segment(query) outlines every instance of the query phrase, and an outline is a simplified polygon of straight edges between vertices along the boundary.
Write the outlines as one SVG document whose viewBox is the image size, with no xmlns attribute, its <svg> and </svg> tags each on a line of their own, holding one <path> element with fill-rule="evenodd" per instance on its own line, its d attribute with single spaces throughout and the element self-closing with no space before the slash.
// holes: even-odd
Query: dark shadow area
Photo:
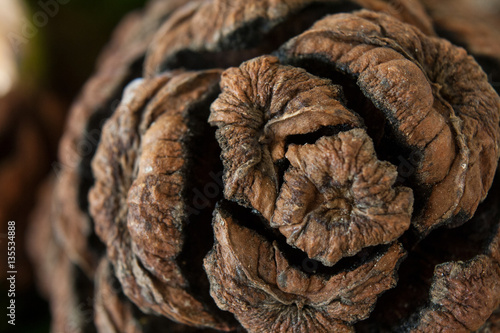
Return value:
<svg viewBox="0 0 500 333">
<path fill-rule="evenodd" d="M 398 286 L 384 294 L 379 300 L 369 320 L 359 323 L 356 327 L 358 332 L 395 332 L 394 328 L 403 322 L 411 322 L 419 319 L 414 315 L 421 308 L 427 305 L 435 266 L 452 261 L 468 261 L 480 254 L 487 253 L 490 244 L 499 227 L 500 217 L 500 208 L 498 204 L 500 197 L 500 174 L 498 174 L 486 200 L 480 205 L 474 217 L 469 221 L 459 227 L 452 229 L 442 227 L 435 230 L 426 238 L 414 247 L 407 258 L 401 265 L 398 272 L 399 276 Z"/>
<path fill-rule="evenodd" d="M 276 50 L 281 44 L 305 31 L 317 21 L 327 15 L 345 12 L 350 12 L 363 8 L 351 1 L 344 0 L 330 3 L 314 2 L 308 5 L 297 13 L 291 15 L 282 22 L 270 22 L 263 19 L 257 19 L 233 31 L 220 41 L 216 51 L 183 49 L 164 59 L 161 70 L 179 68 L 193 69 L 226 68 L 233 66 L 239 66 L 242 62 L 261 55 L 269 54 Z"/>
</svg>

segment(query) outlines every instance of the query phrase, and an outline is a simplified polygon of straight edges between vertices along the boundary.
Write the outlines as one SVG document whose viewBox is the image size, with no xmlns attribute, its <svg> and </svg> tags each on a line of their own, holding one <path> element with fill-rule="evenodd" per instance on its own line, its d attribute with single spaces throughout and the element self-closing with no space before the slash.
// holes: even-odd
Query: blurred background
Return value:
<svg viewBox="0 0 500 333">
<path fill-rule="evenodd" d="M 93 72 L 99 52 L 110 38 L 113 29 L 124 15 L 135 8 L 143 7 L 146 0 L 0 0 L 0 254 L 0 307 L 5 310 L 8 304 L 7 265 L 8 221 L 16 221 L 16 317 L 15 326 L 8 325 L 4 310 L 0 322 L 0 332 L 49 332 L 49 304 L 39 294 L 34 283 L 33 272 L 26 254 L 24 236 L 28 219 L 36 199 L 39 186 L 48 175 L 57 173 L 56 160 L 57 146 L 69 108 L 86 80 Z"/>
</svg>

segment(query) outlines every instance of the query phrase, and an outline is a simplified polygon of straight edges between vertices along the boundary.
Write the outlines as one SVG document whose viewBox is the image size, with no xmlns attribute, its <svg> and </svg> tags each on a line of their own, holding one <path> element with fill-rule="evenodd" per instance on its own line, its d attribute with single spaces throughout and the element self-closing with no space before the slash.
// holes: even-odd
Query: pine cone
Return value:
<svg viewBox="0 0 500 333">
<path fill-rule="evenodd" d="M 60 267 L 66 294 L 53 297 L 57 289 L 46 286 L 57 320 L 52 330 L 96 330 L 102 332 L 148 332 L 163 329 L 170 332 L 224 331 L 259 332 L 415 332 L 487 330 L 498 325 L 500 298 L 500 190 L 494 179 L 500 154 L 500 99 L 481 67 L 467 51 L 437 36 L 423 4 L 415 1 L 354 0 L 350 1 L 153 1 L 144 12 L 133 14 L 123 22 L 75 107 L 59 150 L 62 170 L 54 189 L 49 223 L 39 225 L 40 231 L 31 234 L 38 254 L 49 239 L 54 255 L 41 261 L 42 281 L 50 281 L 50 267 Z M 84 302 L 91 313 L 83 311 L 81 298 L 91 290 L 94 294 Z M 84 281 L 87 288 L 78 288 L 77 279 Z"/>
</svg>

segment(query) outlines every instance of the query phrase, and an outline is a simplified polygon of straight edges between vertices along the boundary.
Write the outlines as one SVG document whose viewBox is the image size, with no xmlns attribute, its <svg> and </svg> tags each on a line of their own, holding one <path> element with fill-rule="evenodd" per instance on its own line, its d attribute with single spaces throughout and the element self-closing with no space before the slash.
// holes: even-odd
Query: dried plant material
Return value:
<svg viewBox="0 0 500 333">
<path fill-rule="evenodd" d="M 222 92 L 218 99 L 212 104 L 209 122 L 218 127 L 217 138 L 222 150 L 221 158 L 224 164 L 224 186 L 226 198 L 240 202 L 259 211 L 266 219 L 271 220 L 278 191 L 278 170 L 273 163 L 284 158 L 286 141 L 290 135 L 308 134 L 326 127 L 344 126 L 348 128 L 361 126 L 362 120 L 343 105 L 341 90 L 328 80 L 318 78 L 300 69 L 280 65 L 275 57 L 264 56 L 245 63 L 239 68 L 228 69 L 223 75 L 221 85 Z"/>
<path fill-rule="evenodd" d="M 175 323 L 163 317 L 144 314 L 138 309 L 126 298 L 121 289 L 120 285 L 115 276 L 112 265 L 106 258 L 103 258 L 96 272 L 96 281 L 94 301 L 95 319 L 94 318 L 97 331 L 111 333 L 142 333 L 164 331 L 171 333 L 180 333 L 215 332 L 210 330 L 204 330 Z"/>
<path fill-rule="evenodd" d="M 221 209 L 215 211 L 214 224 L 216 243 L 214 248 L 205 261 L 204 265 L 211 282 L 211 294 L 220 308 L 233 312 L 242 325 L 250 332 L 352 332 L 351 324 L 363 319 L 369 314 L 378 295 L 395 284 L 394 270 L 404 253 L 400 245 L 394 244 L 383 253 L 356 268 L 327 277 L 317 275 L 309 276 L 289 264 L 275 242 L 271 243 L 254 231 L 238 225 L 229 212 Z"/>
<path fill-rule="evenodd" d="M 87 193 L 93 181 L 90 169 L 90 163 L 100 138 L 101 128 L 106 118 L 113 112 L 120 100 L 123 88 L 131 80 L 140 76 L 140 66 L 148 45 L 159 25 L 183 0 L 163 2 L 154 2 L 142 13 L 137 12 L 129 15 L 120 25 L 115 32 L 112 40 L 100 59 L 96 73 L 86 84 L 81 95 L 71 110 L 66 130 L 59 147 L 60 168 L 56 190 L 54 221 L 56 225 L 57 236 L 73 262 L 77 263 L 89 276 L 93 275 L 99 261 L 100 249 L 96 247 L 93 223 L 88 214 Z"/>
<path fill-rule="evenodd" d="M 125 297 L 121 292 L 118 281 L 114 281 L 115 279 L 111 265 L 107 259 L 103 259 L 99 265 L 96 274 L 96 281 L 94 301 L 95 317 L 95 324 L 97 329 L 102 332 L 129 333 L 138 333 L 142 332 L 140 323 L 134 318 L 133 311 L 133 305 Z"/>
<path fill-rule="evenodd" d="M 385 13 L 400 20 L 401 21 L 413 25 L 427 35 L 434 35 L 433 22 L 426 12 L 426 8 L 422 5 L 421 1 L 411 0 L 356 0 L 363 8 L 374 11 Z"/>
<path fill-rule="evenodd" d="M 498 206 L 498 188 L 494 196 L 495 200 L 488 199 L 488 203 L 481 205 L 476 216 L 467 225 L 450 231 L 443 238 L 443 233 L 431 237 L 416 248 L 414 257 L 409 259 L 416 269 L 414 276 L 409 279 L 425 281 L 415 283 L 420 293 L 416 298 L 424 298 L 424 302 L 421 306 L 412 305 L 409 309 L 415 309 L 414 313 L 399 316 L 387 322 L 398 324 L 383 331 L 400 331 L 423 332 L 446 329 L 456 332 L 466 332 L 475 331 L 481 328 L 494 327 L 496 318 L 494 310 L 500 306 L 500 291 L 498 283 L 500 278 L 499 261 L 499 224 L 500 216 Z M 408 298 L 407 287 L 395 288 L 393 294 L 387 300 L 381 299 L 382 307 L 386 304 L 399 305 L 397 294 L 403 295 L 399 299 Z M 468 246 L 461 249 L 453 249 L 452 245 L 465 239 L 469 241 Z M 411 283 L 405 272 L 406 268 L 402 267 L 402 274 L 400 283 Z M 380 316 L 377 322 L 377 326 L 386 321 Z M 394 315 L 388 313 L 384 316 L 390 317 Z M 429 278 L 424 278 L 428 273 L 430 267 Z M 491 233 L 497 234 L 491 239 Z M 436 244 L 436 240 L 440 240 L 441 244 Z M 367 332 L 362 328 L 359 332 Z M 483 325 L 488 320 L 489 324 Z"/>
<path fill-rule="evenodd" d="M 345 256 L 353 256 L 365 247 L 390 243 L 399 238 L 410 225 L 413 197 L 410 189 L 402 187 L 392 188 L 398 176 L 396 167 L 387 162 L 377 161 L 370 139 L 362 129 L 339 133 L 336 137 L 324 137 L 311 144 L 289 146 L 286 156 L 292 165 L 284 175 L 285 181 L 277 201 L 272 225 L 278 228 L 290 243 L 306 252 L 310 258 L 321 261 L 324 265 L 331 266 Z"/>
<path fill-rule="evenodd" d="M 499 235 L 500 207 L 498 203 L 500 196 L 499 178 L 495 178 L 492 188 L 485 202 L 481 203 L 473 218 L 465 224 L 453 229 L 441 228 L 435 231 L 412 248 L 408 256 L 398 269 L 398 286 L 383 295 L 379 300 L 369 319 L 357 325 L 356 329 L 359 333 L 376 331 L 383 332 L 407 332 L 412 329 L 423 332 L 448 329 L 459 332 L 468 332 L 479 328 L 499 305 L 500 297 L 498 289 L 499 272 L 496 254 L 500 249 L 498 242 Z M 494 314 L 488 321 L 493 325 Z"/>
<path fill-rule="evenodd" d="M 114 265 L 115 273 L 123 287 L 124 292 L 142 311 L 164 315 L 179 322 L 195 326 L 205 326 L 226 330 L 230 327 L 191 290 L 197 290 L 183 274 L 178 259 L 183 249 L 185 236 L 184 231 L 189 222 L 188 199 L 183 196 L 191 179 L 188 167 L 192 165 L 193 158 L 188 150 L 191 137 L 195 135 L 193 122 L 204 117 L 195 106 L 216 92 L 220 71 L 215 70 L 205 72 L 183 73 L 163 75 L 151 80 L 135 81 L 127 88 L 122 102 L 104 128 L 100 145 L 93 162 L 93 172 L 97 180 L 90 193 L 91 212 L 96 224 L 96 231 L 106 246 L 109 259 Z M 209 226 L 210 220 L 200 221 Z"/>
<path fill-rule="evenodd" d="M 51 332 L 86 332 L 95 330 L 92 323 L 93 315 L 93 308 L 88 302 L 92 295 L 92 284 L 78 267 L 72 263 L 55 237 L 51 217 L 51 209 L 54 185 L 53 179 L 48 179 L 39 194 L 40 200 L 34 212 L 28 235 L 30 255 L 36 269 L 38 286 L 50 302 L 50 308 L 52 316 Z"/>
<path fill-rule="evenodd" d="M 64 164 L 53 202 L 54 231 L 71 260 L 63 279 L 83 278 L 74 263 L 81 267 L 93 281 L 96 330 L 106 332 L 148 332 L 167 330 L 174 332 L 248 331 L 253 332 L 392 332 L 491 329 L 500 302 L 498 261 L 499 187 L 492 184 L 500 152 L 500 100 L 477 63 L 464 50 L 433 36 L 432 26 L 420 2 L 408 0 L 254 1 L 184 1 L 168 6 L 166 1 L 155 1 L 143 16 L 132 16 L 116 36 L 74 110 L 61 150 L 89 144 L 89 155 L 75 157 L 73 170 Z M 51 304 L 70 304 L 80 296 L 68 281 L 68 299 L 53 296 Z M 53 236 L 52 232 L 40 232 L 40 238 Z M 52 287 L 46 287 L 47 294 L 55 293 Z M 53 267 L 60 261 L 52 256 Z"/>
<path fill-rule="evenodd" d="M 421 311 L 418 326 L 410 331 L 414 332 L 427 332 L 435 327 L 445 327 L 456 332 L 467 332 L 476 330 L 481 327 L 491 314 L 500 304 L 500 287 L 498 283 L 500 276 L 499 264 L 498 255 L 498 238 L 497 236 L 494 251 L 490 256 L 480 256 L 476 259 L 468 262 L 449 263 L 436 267 L 435 278 L 431 292 L 431 305 Z"/>
<path fill-rule="evenodd" d="M 433 34 L 432 24 L 420 3 L 412 0 L 319 0 L 286 0 L 272 1 L 268 0 L 242 1 L 211 0 L 209 1 L 191 1 L 177 11 L 159 30 L 151 45 L 145 65 L 145 75 L 150 76 L 172 67 L 202 68 L 235 66 L 248 59 L 271 52 L 282 43 L 303 31 L 324 15 L 364 8 L 385 12 L 419 27 L 426 33 Z"/>
<path fill-rule="evenodd" d="M 349 128 L 361 126 L 362 122 L 359 116 L 344 106 L 341 88 L 299 69 L 280 65 L 275 57 L 260 57 L 247 62 L 238 68 L 229 69 L 224 73 L 221 83 L 222 92 L 211 108 L 210 123 L 218 127 L 217 138 L 221 146 L 224 166 L 225 195 L 227 199 L 239 202 L 258 211 L 287 237 L 288 242 L 306 252 L 309 256 L 330 266 L 345 256 L 352 256 L 365 247 L 389 243 L 395 240 L 409 227 L 413 201 L 411 190 L 405 188 L 395 191 L 391 188 L 397 177 L 396 167 L 377 161 L 370 138 L 361 129 L 340 133 L 337 138 L 322 138 L 313 145 L 298 146 L 287 144 L 292 136 L 308 134 L 324 128 Z M 275 164 L 285 159 L 291 163 L 291 168 L 285 172 L 283 187 L 279 183 L 279 171 Z"/>
<path fill-rule="evenodd" d="M 418 152 L 421 158 L 416 164 L 414 182 L 411 186 L 423 206 L 412 223 L 424 234 L 439 225 L 446 223 L 458 224 L 465 221 L 471 217 L 480 201 L 484 199 L 491 185 L 499 156 L 499 117 L 500 99 L 488 82 L 486 76 L 477 63 L 462 49 L 456 47 L 444 40 L 425 36 L 418 30 L 386 15 L 365 11 L 354 14 L 335 15 L 318 22 L 308 31 L 290 41 L 282 48 L 283 58 L 289 60 L 321 59 L 329 65 L 332 72 L 341 71 L 353 78 L 361 91 L 386 117 L 397 140 L 396 145 Z"/>
<path fill-rule="evenodd" d="M 487 200 L 481 204 L 474 218 L 460 229 L 453 231 L 468 241 L 468 247 L 451 256 L 451 260 L 436 264 L 432 277 L 432 282 L 429 288 L 427 304 L 418 311 L 417 315 L 409 319 L 405 326 L 410 327 L 412 332 L 426 332 L 436 327 L 445 327 L 455 332 L 468 332 L 480 329 L 496 309 L 500 308 L 500 207 L 498 203 L 500 196 L 499 178 L 497 178 Z M 447 248 L 460 239 L 441 237 Z M 427 249 L 428 256 L 432 256 L 436 251 L 447 252 L 435 244 L 435 248 Z M 494 315 L 490 319 L 493 326 L 495 320 Z M 425 244 L 421 244 L 424 249 Z"/>
</svg>

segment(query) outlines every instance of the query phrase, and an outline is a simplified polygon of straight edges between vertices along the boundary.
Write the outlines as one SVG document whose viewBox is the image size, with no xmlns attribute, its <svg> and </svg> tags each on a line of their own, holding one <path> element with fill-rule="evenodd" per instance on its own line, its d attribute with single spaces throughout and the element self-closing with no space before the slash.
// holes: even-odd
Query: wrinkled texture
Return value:
<svg viewBox="0 0 500 333">
<path fill-rule="evenodd" d="M 209 122 L 218 127 L 217 138 L 222 150 L 221 158 L 225 168 L 224 172 L 225 194 L 228 199 L 239 201 L 256 209 L 267 219 L 271 220 L 278 191 L 278 173 L 273 163 L 284 158 L 287 136 L 305 134 L 330 126 L 339 126 L 358 127 L 363 122 L 358 116 L 352 113 L 343 105 L 341 91 L 327 80 L 312 76 L 303 70 L 279 65 L 275 57 L 264 57 L 246 62 L 239 68 L 231 68 L 224 72 L 221 84 L 222 93 L 212 105 Z"/>
<path fill-rule="evenodd" d="M 137 333 L 169 330 L 169 333 L 185 332 L 183 333 L 210 332 L 207 330 L 202 330 L 194 328 L 189 328 L 183 325 L 172 322 L 165 318 L 143 314 L 128 300 L 122 292 L 119 283 L 115 278 L 112 266 L 105 257 L 99 265 L 96 274 L 96 282 L 94 298 L 95 323 L 96 327 L 99 332 L 115 333 Z"/>
<path fill-rule="evenodd" d="M 95 329 L 104 332 L 149 332 L 165 330 L 183 332 L 247 331 L 254 332 L 391 332 L 488 329 L 494 327 L 499 303 L 498 246 L 497 185 L 490 189 L 499 154 L 499 100 L 477 62 L 462 49 L 434 36 L 433 24 L 418 0 L 307 1 L 303 0 L 209 1 L 157 1 L 144 12 L 132 15 L 122 24 L 75 107 L 60 149 L 62 168 L 51 210 L 52 228 L 33 235 L 34 258 L 39 261 L 46 244 L 56 244 L 39 267 L 40 279 L 54 309 L 55 326 L 59 327 L 81 296 L 94 295 L 88 309 L 96 311 Z M 63 280 L 61 292 L 55 290 L 51 269 L 55 267 Z M 85 281 L 86 289 L 75 292 L 75 282 Z"/>
<path fill-rule="evenodd" d="M 93 161 L 93 171 L 96 181 L 89 195 L 91 204 L 90 210 L 96 224 L 96 232 L 106 246 L 109 259 L 113 263 L 116 275 L 123 287 L 125 293 L 142 311 L 161 314 L 182 323 L 198 326 L 212 327 L 224 330 L 229 326 L 192 294 L 188 280 L 184 276 L 176 260 L 182 251 L 184 239 L 183 231 L 188 222 L 187 202 L 179 194 L 185 191 L 188 157 L 186 143 L 193 134 L 188 129 L 188 120 L 196 110 L 192 107 L 206 98 L 216 87 L 220 73 L 215 71 L 171 74 L 148 80 L 136 80 L 127 87 L 121 104 L 104 127 L 101 142 Z"/>
<path fill-rule="evenodd" d="M 494 310 L 500 306 L 500 248 L 500 208 L 498 201 L 500 194 L 499 180 L 497 177 L 487 200 L 479 208 L 477 213 L 469 223 L 474 233 L 465 231 L 466 239 L 470 239 L 468 247 L 475 248 L 479 247 L 479 251 L 473 255 L 461 256 L 464 260 L 456 260 L 440 263 L 435 266 L 430 287 L 426 306 L 418 311 L 418 321 L 408 323 L 413 332 L 427 332 L 433 327 L 445 327 L 456 332 L 465 332 L 478 330 L 490 316 Z M 490 322 L 494 324 L 494 317 Z"/>
<path fill-rule="evenodd" d="M 303 250 L 310 258 L 318 260 L 326 265 L 331 266 L 344 256 L 352 256 L 365 247 L 389 243 L 400 237 L 410 224 L 413 197 L 410 188 L 392 188 L 397 176 L 396 167 L 376 159 L 370 139 L 363 130 L 357 129 L 340 133 L 335 137 L 323 137 L 314 144 L 301 146 L 291 145 L 286 156 L 292 165 L 284 175 L 285 181 L 276 204 L 276 210 L 273 217 L 273 226 L 279 227 L 280 232 L 287 237 L 288 242 Z"/>
<path fill-rule="evenodd" d="M 410 0 L 398 0 L 394 1 L 378 0 L 281 0 L 277 1 L 263 0 L 250 1 L 238 0 L 214 0 L 204 1 L 196 0 L 189 2 L 175 13 L 160 29 L 151 44 L 145 64 L 145 76 L 152 76 L 167 68 L 184 64 L 196 67 L 205 62 L 210 66 L 222 66 L 235 65 L 259 55 L 272 52 L 280 44 L 304 30 L 327 13 L 334 13 L 355 8 L 364 8 L 387 13 L 419 27 L 428 34 L 433 34 L 432 25 L 420 3 Z M 219 57 L 211 58 L 210 53 L 227 51 Z M 198 58 L 197 53 L 204 55 Z"/>
<path fill-rule="evenodd" d="M 135 67 L 145 55 L 146 49 L 160 23 L 178 6 L 185 1 L 176 0 L 174 1 L 154 1 L 142 12 L 134 12 L 125 18 L 115 32 L 112 41 L 100 57 L 95 75 L 86 83 L 81 94 L 70 111 L 65 133 L 62 138 L 59 147 L 58 181 L 56 186 L 55 211 L 54 215 L 57 235 L 72 260 L 77 263 L 91 277 L 98 265 L 100 249 L 96 248 L 94 238 L 94 227 L 87 210 L 87 193 L 89 185 L 93 180 L 89 170 L 89 164 L 99 140 L 101 128 L 106 117 L 113 112 L 120 100 L 123 88 L 131 80 L 141 75 Z"/>
<path fill-rule="evenodd" d="M 435 25 L 440 35 L 448 39 L 453 43 L 464 47 L 467 51 L 473 55 L 488 76 L 488 80 L 498 93 L 500 92 L 500 2 L 496 0 L 445 0 L 441 1 L 423 0 L 426 9 L 432 17 Z"/>
<path fill-rule="evenodd" d="M 489 256 L 481 256 L 471 261 L 464 263 L 448 263 L 437 267 L 435 274 L 436 278 L 431 288 L 431 305 L 420 313 L 421 318 L 416 328 L 412 329 L 412 332 L 426 332 L 437 325 L 458 332 L 466 332 L 475 330 L 481 327 L 491 314 L 500 304 L 500 287 L 498 283 L 500 279 L 500 270 L 498 256 L 498 236 L 493 246 L 494 253 Z"/>
<path fill-rule="evenodd" d="M 499 156 L 499 117 L 500 99 L 488 82 L 486 76 L 477 63 L 463 50 L 444 40 L 425 36 L 419 31 L 388 16 L 362 10 L 354 15 L 344 14 L 332 16 L 318 22 L 308 31 L 287 43 L 281 50 L 285 59 L 324 59 L 332 68 L 352 76 L 363 94 L 384 113 L 401 145 L 419 152 L 422 158 L 416 163 L 414 191 L 428 192 L 423 207 L 412 223 L 424 234 L 442 223 L 460 223 L 471 217 L 480 201 L 484 199 L 491 185 Z M 459 213 L 462 220 L 453 220 Z"/>
<path fill-rule="evenodd" d="M 135 333 L 142 332 L 139 321 L 134 318 L 133 311 L 134 311 L 132 303 L 128 302 L 118 288 L 119 284 L 113 281 L 114 277 L 111 264 L 104 258 L 99 265 L 96 274 L 95 298 L 94 302 L 95 316 L 95 323 L 98 330 L 104 332 L 112 332 Z"/>
<path fill-rule="evenodd" d="M 328 278 L 320 276 L 309 276 L 290 265 L 275 243 L 270 242 L 250 229 L 239 226 L 230 213 L 222 210 L 216 210 L 214 220 L 216 243 L 213 250 L 207 257 L 204 264 L 211 281 L 211 294 L 221 308 L 233 312 L 242 325 L 250 332 L 351 332 L 350 324 L 365 318 L 369 313 L 378 295 L 395 284 L 394 269 L 404 253 L 400 245 L 394 244 L 383 253 L 356 268 L 341 272 Z"/>
<path fill-rule="evenodd" d="M 315 145 L 296 146 L 286 144 L 294 136 L 307 134 L 326 128 L 348 128 L 361 126 L 362 122 L 359 116 L 344 106 L 341 88 L 324 79 L 313 76 L 300 69 L 279 65 L 275 57 L 260 57 L 225 72 L 221 82 L 222 93 L 212 105 L 209 122 L 218 127 L 216 136 L 222 149 L 221 157 L 224 164 L 225 197 L 234 200 L 258 211 L 287 237 L 288 242 L 306 252 L 310 258 L 319 260 L 326 265 L 331 266 L 344 256 L 352 256 L 365 247 L 393 242 L 409 227 L 413 200 L 411 191 L 405 188 L 391 189 L 397 177 L 396 167 L 377 161 L 370 138 L 360 129 L 340 133 L 337 138 L 318 140 Z M 286 159 L 292 166 L 284 173 L 284 184 L 280 189 L 278 168 L 275 164 Z"/>
</svg>

